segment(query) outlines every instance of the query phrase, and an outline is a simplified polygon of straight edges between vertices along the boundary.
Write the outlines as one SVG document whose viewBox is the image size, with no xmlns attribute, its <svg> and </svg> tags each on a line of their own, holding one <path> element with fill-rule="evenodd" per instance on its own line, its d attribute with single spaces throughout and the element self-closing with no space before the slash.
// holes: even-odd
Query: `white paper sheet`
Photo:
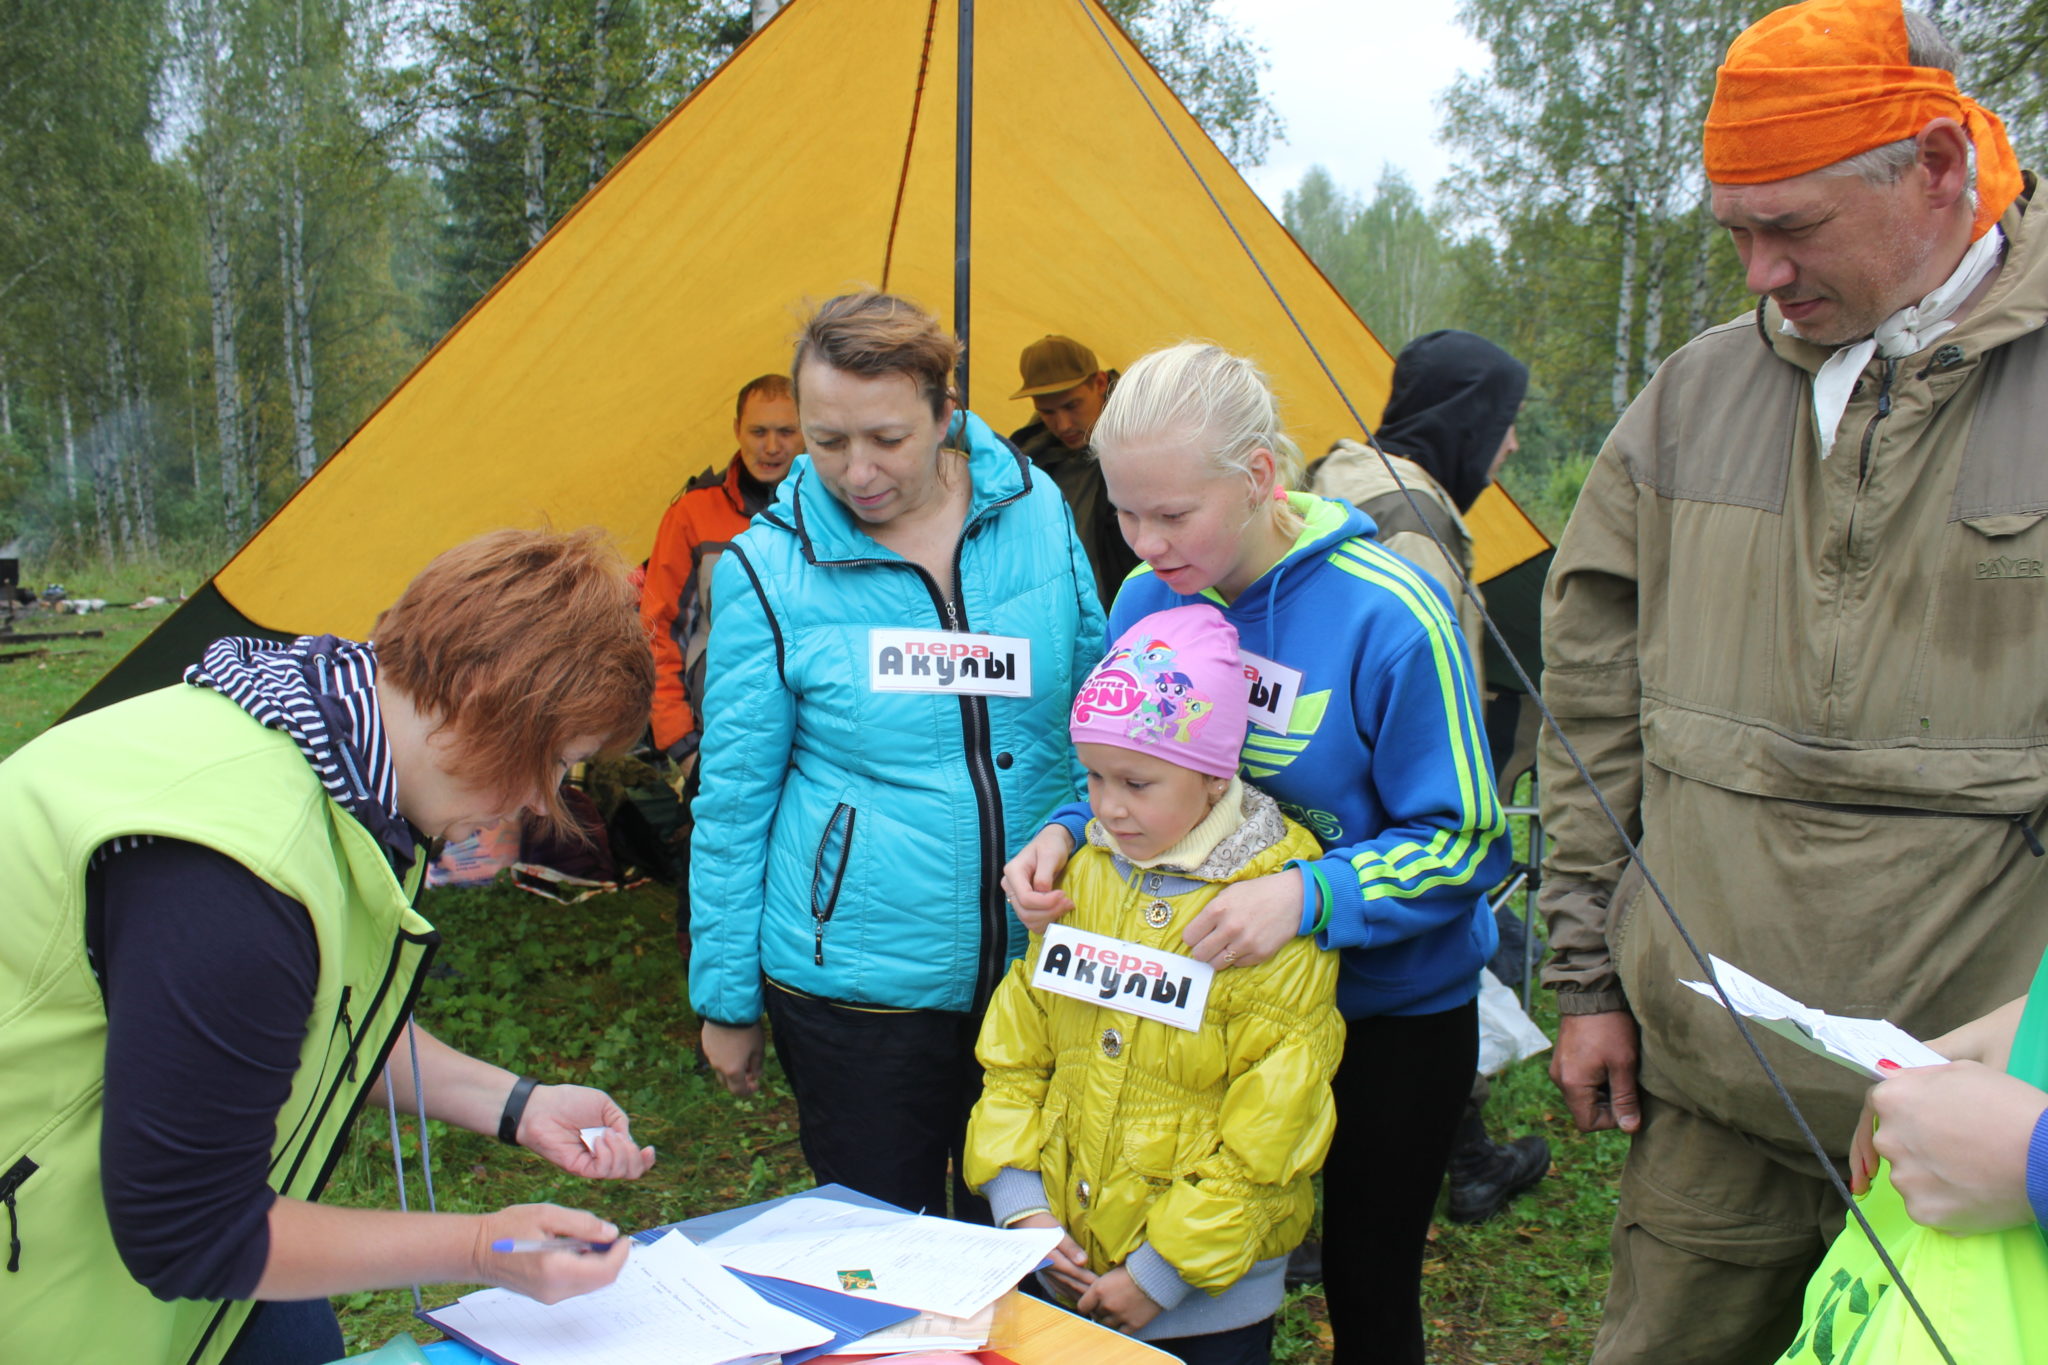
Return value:
<svg viewBox="0 0 2048 1365">
<path fill-rule="evenodd" d="M 1058 1228 L 1001 1230 L 934 1218 L 863 1208 L 831 1199 L 806 1199 L 788 1201 L 702 1244 L 701 1248 L 729 1267 L 837 1291 L 870 1294 L 881 1301 L 958 1318 L 971 1317 L 1017 1283 L 1049 1254 L 1062 1235 Z"/>
<path fill-rule="evenodd" d="M 503 1288 L 479 1291 L 428 1314 L 430 1321 L 520 1365 L 714 1365 L 769 1358 L 826 1342 L 832 1334 L 825 1327 L 766 1302 L 685 1237 L 674 1231 L 648 1246 L 635 1248 L 618 1280 L 606 1288 L 547 1306 Z"/>
<path fill-rule="evenodd" d="M 1949 1060 L 1889 1021 L 1836 1015 L 1807 1006 L 1715 956 L 1708 958 L 1729 1000 L 1741 1014 L 1806 1049 L 1874 1079 L 1882 1079 L 1894 1069 L 1943 1064 Z M 1681 981 L 1719 1006 L 1720 1001 L 1711 984 L 1693 979 Z M 1880 1061 L 1894 1063 L 1890 1069 L 1879 1065 Z"/>
<path fill-rule="evenodd" d="M 895 1326 L 884 1328 L 834 1349 L 837 1355 L 878 1355 L 917 1352 L 979 1351 L 988 1344 L 995 1319 L 996 1302 L 992 1302 L 971 1318 L 955 1318 L 926 1312 Z"/>
</svg>

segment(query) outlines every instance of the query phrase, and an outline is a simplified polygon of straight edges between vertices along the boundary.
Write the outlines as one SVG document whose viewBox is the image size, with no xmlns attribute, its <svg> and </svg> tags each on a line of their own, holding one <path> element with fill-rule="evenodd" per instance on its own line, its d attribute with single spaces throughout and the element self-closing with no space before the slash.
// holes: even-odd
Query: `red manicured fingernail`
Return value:
<svg viewBox="0 0 2048 1365">
<path fill-rule="evenodd" d="M 1889 1071 L 1894 1071 L 1902 1069 L 1899 1064 L 1892 1060 L 1887 1058 L 1882 1058 L 1877 1061 L 1876 1065 L 1880 1070 Z"/>
</svg>

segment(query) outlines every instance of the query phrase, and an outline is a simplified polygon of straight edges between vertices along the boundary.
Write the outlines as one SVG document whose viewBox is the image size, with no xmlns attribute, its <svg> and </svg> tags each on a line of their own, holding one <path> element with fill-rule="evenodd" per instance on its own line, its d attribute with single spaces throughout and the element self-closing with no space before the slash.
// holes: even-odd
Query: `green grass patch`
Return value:
<svg viewBox="0 0 2048 1365">
<path fill-rule="evenodd" d="M 13 637 L 0 632 L 0 758 L 4 758 L 46 728 L 174 609 L 172 604 L 139 610 L 117 607 L 79 617 L 38 608 L 15 616 Z M 21 640 L 21 635 L 61 634 L 56 640 Z M 78 596 L 103 596 L 102 592 L 78 590 Z"/>
</svg>

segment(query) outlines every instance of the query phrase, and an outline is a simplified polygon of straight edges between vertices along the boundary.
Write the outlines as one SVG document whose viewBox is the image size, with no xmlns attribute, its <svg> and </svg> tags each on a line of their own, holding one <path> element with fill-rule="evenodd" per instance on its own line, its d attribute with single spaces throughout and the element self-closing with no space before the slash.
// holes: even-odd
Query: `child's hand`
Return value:
<svg viewBox="0 0 2048 1365">
<path fill-rule="evenodd" d="M 1160 1306 L 1148 1297 L 1132 1278 L 1126 1268 L 1120 1266 L 1096 1279 L 1092 1287 L 1082 1294 L 1077 1308 L 1082 1314 L 1127 1335 L 1142 1329 L 1161 1312 Z"/>
<path fill-rule="evenodd" d="M 1050 1254 L 1050 1264 L 1045 1268 L 1048 1274 L 1070 1293 L 1077 1296 L 1084 1294 L 1098 1279 L 1085 1265 L 1087 1256 L 1070 1235 L 1063 1235 L 1061 1241 Z M 1039 1212 L 1006 1225 L 1012 1228 L 1056 1228 L 1061 1226 L 1049 1212 Z"/>
</svg>

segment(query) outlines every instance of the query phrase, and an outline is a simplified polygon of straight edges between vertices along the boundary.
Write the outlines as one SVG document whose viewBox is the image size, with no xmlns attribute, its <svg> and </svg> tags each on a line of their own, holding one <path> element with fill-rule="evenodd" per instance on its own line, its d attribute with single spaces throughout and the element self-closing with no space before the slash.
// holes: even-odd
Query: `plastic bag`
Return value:
<svg viewBox="0 0 2048 1365">
<path fill-rule="evenodd" d="M 1478 1069 L 1484 1074 L 1495 1075 L 1512 1063 L 1537 1054 L 1551 1047 L 1550 1040 L 1523 1010 L 1515 993 L 1490 970 L 1482 969 L 1478 1002 L 1480 1039 Z"/>
<path fill-rule="evenodd" d="M 1956 1236 L 1914 1224 L 1883 1165 L 1861 1207 L 1878 1239 L 1884 1244 L 1954 1358 L 1969 1365 L 2023 1365 L 2048 1359 L 2048 1245 L 2035 1227 L 2025 1226 L 1994 1233 Z M 1899 1294 L 1867 1237 L 1852 1219 L 1808 1283 L 1800 1332 L 1781 1360 L 1787 1365 L 1939 1365 L 1942 1360 L 1910 1304 Z"/>
</svg>

